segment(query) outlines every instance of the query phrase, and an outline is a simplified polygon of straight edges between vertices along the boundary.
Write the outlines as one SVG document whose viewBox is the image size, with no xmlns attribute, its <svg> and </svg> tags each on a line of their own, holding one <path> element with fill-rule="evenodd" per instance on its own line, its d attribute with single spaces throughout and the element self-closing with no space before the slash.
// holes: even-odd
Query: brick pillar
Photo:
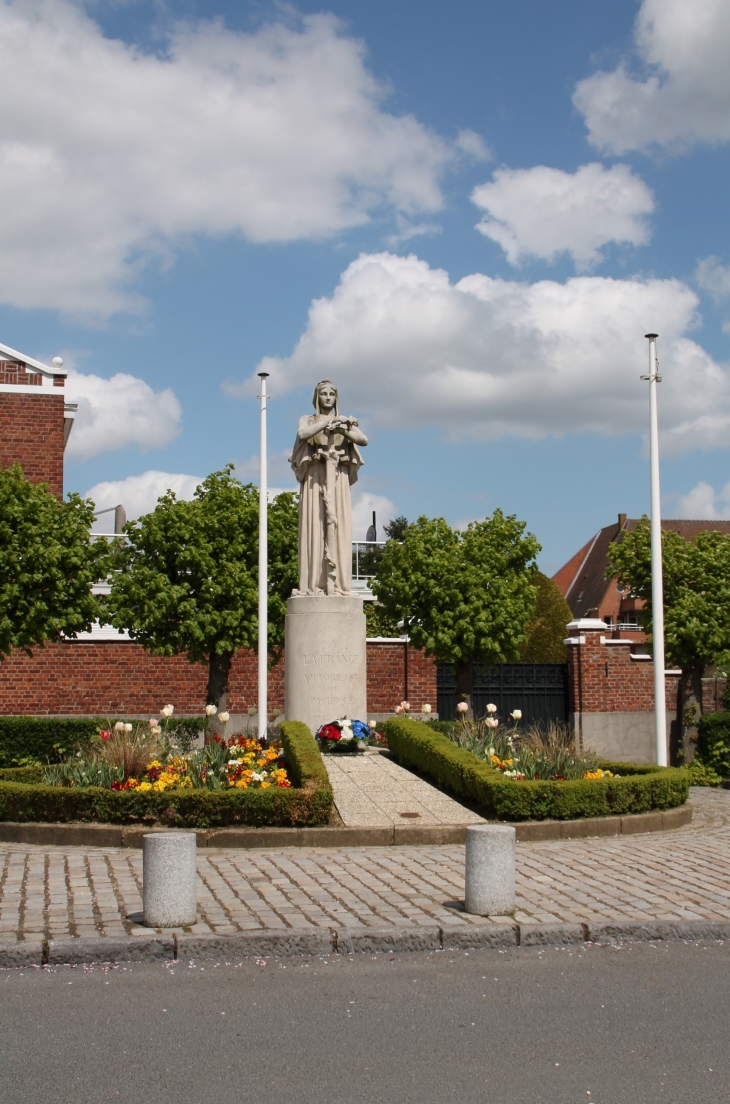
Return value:
<svg viewBox="0 0 730 1104">
<path fill-rule="evenodd" d="M 653 665 L 650 656 L 632 654 L 632 640 L 614 639 L 606 636 L 607 626 L 600 619 L 586 618 L 571 622 L 567 627 L 569 712 L 578 747 L 595 751 L 604 758 L 632 762 L 655 762 Z M 677 672 L 668 675 L 676 686 Z M 670 703 L 675 699 L 670 692 L 667 699 Z M 668 712 L 668 719 L 673 719 L 673 712 Z"/>
</svg>

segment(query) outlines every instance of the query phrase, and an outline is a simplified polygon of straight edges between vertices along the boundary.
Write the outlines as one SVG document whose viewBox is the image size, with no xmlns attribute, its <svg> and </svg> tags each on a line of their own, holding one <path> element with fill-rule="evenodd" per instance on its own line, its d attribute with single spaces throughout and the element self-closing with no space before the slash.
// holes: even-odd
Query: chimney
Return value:
<svg viewBox="0 0 730 1104">
<path fill-rule="evenodd" d="M 623 530 L 626 524 L 627 516 L 625 513 L 618 513 L 618 523 L 619 531 Z"/>
</svg>

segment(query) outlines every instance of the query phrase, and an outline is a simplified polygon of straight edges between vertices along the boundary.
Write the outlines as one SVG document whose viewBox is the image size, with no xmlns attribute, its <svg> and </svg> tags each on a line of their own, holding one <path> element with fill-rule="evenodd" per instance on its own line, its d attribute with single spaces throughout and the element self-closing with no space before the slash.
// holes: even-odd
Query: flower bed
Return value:
<svg viewBox="0 0 730 1104">
<path fill-rule="evenodd" d="M 307 727 L 297 722 L 284 722 L 280 727 L 287 776 L 276 781 L 276 773 L 282 771 L 278 753 L 272 756 L 240 737 L 242 743 L 226 743 L 221 752 L 222 763 L 216 787 L 195 786 L 179 762 L 147 766 L 147 778 L 136 778 L 136 785 L 112 789 L 113 780 L 105 786 L 85 785 L 49 785 L 18 781 L 0 781 L 0 820 L 22 822 L 100 821 L 110 823 L 156 823 L 185 827 L 321 825 L 327 823 L 332 805 L 332 793 L 327 773 L 316 743 Z M 252 781 L 247 772 L 264 775 Z"/>
<path fill-rule="evenodd" d="M 425 774 L 454 795 L 470 799 L 478 804 L 486 817 L 511 821 L 553 819 L 561 820 L 638 813 L 675 807 L 686 802 L 689 789 L 689 772 L 680 769 L 601 762 L 598 766 L 605 774 L 599 778 L 583 778 L 571 781 L 534 781 L 511 778 L 424 723 L 405 718 L 387 720 L 385 727 L 389 748 L 398 762 Z"/>
</svg>

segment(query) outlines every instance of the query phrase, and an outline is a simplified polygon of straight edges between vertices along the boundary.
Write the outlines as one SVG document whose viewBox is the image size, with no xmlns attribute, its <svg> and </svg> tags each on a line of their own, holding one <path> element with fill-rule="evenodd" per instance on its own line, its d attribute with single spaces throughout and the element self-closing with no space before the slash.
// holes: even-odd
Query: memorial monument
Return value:
<svg viewBox="0 0 730 1104">
<path fill-rule="evenodd" d="M 299 587 L 288 600 L 285 627 L 285 718 L 305 722 L 314 733 L 322 723 L 345 716 L 366 720 L 366 632 L 362 598 L 352 592 L 352 526 L 350 488 L 357 480 L 363 460 L 359 449 L 368 443 L 355 418 L 339 414 L 338 392 L 329 380 L 322 380 L 315 388 L 313 399 L 315 413 L 301 417 L 290 462 L 300 486 L 298 553 Z"/>
</svg>

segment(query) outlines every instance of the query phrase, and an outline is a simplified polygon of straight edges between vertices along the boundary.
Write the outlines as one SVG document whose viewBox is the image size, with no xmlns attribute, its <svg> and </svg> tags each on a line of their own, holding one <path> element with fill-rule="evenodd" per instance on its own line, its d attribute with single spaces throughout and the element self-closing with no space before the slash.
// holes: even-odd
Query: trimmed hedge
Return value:
<svg viewBox="0 0 730 1104">
<path fill-rule="evenodd" d="M 16 782 L 26 784 L 38 784 L 43 782 L 44 773 L 46 768 L 41 766 L 31 766 L 27 767 L 0 768 L 0 782 Z"/>
<path fill-rule="evenodd" d="M 93 719 L 83 718 L 37 718 L 25 716 L 1 716 L 0 721 L 0 767 L 13 767 L 23 760 L 57 763 L 67 757 L 78 743 L 87 743 L 100 727 L 100 723 Z"/>
<path fill-rule="evenodd" d="M 487 817 L 511 821 L 553 819 L 563 820 L 645 812 L 679 806 L 688 799 L 689 776 L 686 770 L 619 763 L 602 763 L 603 768 L 621 773 L 621 778 L 559 782 L 541 781 L 514 781 L 504 778 L 502 774 L 427 725 L 406 717 L 387 720 L 385 728 L 389 749 L 400 763 L 424 773 L 453 794 L 470 799 L 480 805 Z"/>
<path fill-rule="evenodd" d="M 328 823 L 333 797 L 326 769 L 313 736 L 306 726 L 297 722 L 286 722 L 281 725 L 282 742 L 293 787 L 239 790 L 170 789 L 163 792 L 114 791 L 96 787 L 70 788 L 28 784 L 20 781 L 0 781 L 0 821 L 27 822 L 57 822 L 86 821 L 113 823 L 159 823 L 181 827 L 200 828 L 232 826 L 313 826 Z"/>
<path fill-rule="evenodd" d="M 27 716 L 0 716 L 0 768 L 16 766 L 27 760 L 45 763 L 59 763 L 69 756 L 77 745 L 87 743 L 98 731 L 120 718 L 38 718 Z M 166 722 L 166 730 L 183 730 L 189 736 L 197 736 L 198 731 L 205 727 L 205 718 L 174 717 Z"/>
<path fill-rule="evenodd" d="M 723 779 L 730 779 L 730 712 L 721 712 L 703 715 L 699 721 L 697 745 L 695 759 L 704 766 L 714 771 Z"/>
</svg>

